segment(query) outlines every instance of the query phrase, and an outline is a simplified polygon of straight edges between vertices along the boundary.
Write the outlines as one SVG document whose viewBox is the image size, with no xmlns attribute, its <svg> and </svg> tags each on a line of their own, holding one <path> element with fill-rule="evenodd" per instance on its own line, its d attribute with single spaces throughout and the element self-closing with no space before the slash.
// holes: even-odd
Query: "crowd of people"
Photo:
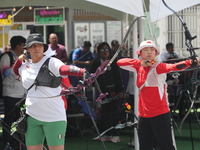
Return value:
<svg viewBox="0 0 200 150">
<path fill-rule="evenodd" d="M 20 105 L 26 104 L 27 122 L 28 126 L 25 140 L 28 150 L 41 150 L 45 139 L 50 150 L 64 150 L 64 144 L 67 122 L 67 115 L 63 97 L 59 96 L 62 90 L 60 85 L 64 78 L 69 77 L 70 86 L 76 87 L 79 83 L 79 81 L 84 79 L 86 72 L 94 73 L 100 65 L 106 61 L 111 59 L 120 46 L 120 44 L 117 40 L 113 40 L 110 44 L 106 42 L 95 43 L 93 53 L 91 50 L 92 45 L 90 41 L 85 41 L 82 45 L 77 47 L 69 56 L 64 45 L 58 44 L 58 37 L 56 33 L 49 34 L 49 44 L 45 43 L 41 34 L 35 33 L 29 35 L 27 39 L 21 36 L 13 36 L 10 41 L 10 48 L 8 45 L 1 55 L 0 64 L 3 89 L 3 98 L 5 110 L 4 124 L 11 130 L 11 124 L 19 118 L 20 114 L 20 108 L 14 109 L 17 102 L 25 97 L 25 102 Z M 98 77 L 96 83 L 91 86 L 100 88 L 95 88 L 96 98 L 102 93 L 107 93 L 98 107 L 100 110 L 99 114 L 98 126 L 101 132 L 102 132 L 124 121 L 124 113 L 120 113 L 125 111 L 124 102 L 129 102 L 133 110 L 134 107 L 134 88 L 139 88 L 138 109 L 138 114 L 139 118 L 137 128 L 139 140 L 140 150 L 149 150 L 154 148 L 156 142 L 156 148 L 164 150 L 171 150 L 175 149 L 172 136 L 170 111 L 168 103 L 166 77 L 168 72 L 183 70 L 187 68 L 192 64 L 191 60 L 170 63 L 168 59 L 175 59 L 179 57 L 174 51 L 174 46 L 171 42 L 166 44 L 166 51 L 161 54 L 162 64 L 155 59 L 160 54 L 160 50 L 152 40 L 142 41 L 135 54 L 132 48 L 128 49 L 126 45 L 122 45 L 122 50 L 105 72 Z M 114 143 L 120 142 L 120 130 L 114 128 L 101 137 L 102 140 L 109 140 Z M 3 130 L 4 147 L 9 143 L 10 135 L 9 131 Z M 137 79 L 135 84 L 133 71 L 137 74 Z M 140 55 L 138 59 L 133 59 L 134 54 Z M 48 50 L 54 52 L 52 55 L 47 55 Z M 178 82 L 174 80 L 174 85 Z M 196 61 L 197 65 L 200 63 Z"/>
</svg>

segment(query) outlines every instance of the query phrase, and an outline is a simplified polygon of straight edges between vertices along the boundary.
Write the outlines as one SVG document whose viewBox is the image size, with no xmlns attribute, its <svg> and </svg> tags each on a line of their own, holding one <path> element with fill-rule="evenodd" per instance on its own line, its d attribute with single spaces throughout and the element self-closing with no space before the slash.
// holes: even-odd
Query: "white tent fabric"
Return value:
<svg viewBox="0 0 200 150">
<path fill-rule="evenodd" d="M 166 7 L 163 3 L 162 0 L 150 0 L 150 17 L 151 22 L 154 22 L 163 18 L 169 15 L 173 14 L 173 12 Z M 165 3 L 176 12 L 184 9 L 195 5 L 200 4 L 200 0 L 165 0 Z"/>
<path fill-rule="evenodd" d="M 39 0 L 20 0 L 20 2 L 16 0 L 12 1 L 13 0 L 1 0 L 1 3 L 0 8 L 11 7 L 33 6 L 42 6 L 47 7 L 45 6 L 54 7 L 65 7 L 70 8 L 81 9 L 95 12 L 110 16 L 116 18 L 120 20 L 124 20 L 125 13 L 127 13 L 131 14 L 135 16 L 143 16 L 142 0 L 101 0 L 103 4 L 104 3 L 107 5 L 99 5 L 98 0 L 96 0 L 93 2 L 88 1 L 84 0 Z"/>
<path fill-rule="evenodd" d="M 143 16 L 144 16 L 143 6 L 142 4 L 142 0 L 85 0 L 88 1 L 99 4 L 105 6 L 127 13 L 138 17 Z"/>
<path fill-rule="evenodd" d="M 120 19 L 118 20 L 123 20 L 124 18 L 124 13 L 127 13 L 136 16 L 144 16 L 143 8 L 142 3 L 143 0 L 48 0 L 48 2 L 45 0 L 35 1 L 37 0 L 20 0 L 20 3 L 16 0 L 13 1 L 9 0 L 1 0 L 1 8 L 10 7 L 33 6 L 49 6 L 65 7 L 72 8 L 83 9 L 100 13 L 114 17 Z M 150 2 L 150 11 L 151 21 L 154 22 L 167 16 L 171 14 L 173 13 L 169 10 L 169 9 L 165 7 L 161 0 L 149 0 Z M 165 1 L 169 7 L 170 7 L 176 11 L 179 11 L 188 7 L 190 7 L 194 5 L 200 4 L 200 0 L 165 0 Z"/>
</svg>

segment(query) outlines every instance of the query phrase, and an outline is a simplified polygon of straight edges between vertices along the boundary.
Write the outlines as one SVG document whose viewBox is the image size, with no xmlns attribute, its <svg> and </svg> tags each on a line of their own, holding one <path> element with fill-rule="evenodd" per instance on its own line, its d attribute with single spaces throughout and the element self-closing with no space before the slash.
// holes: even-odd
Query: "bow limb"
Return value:
<svg viewBox="0 0 200 150">
<path fill-rule="evenodd" d="M 187 49 L 190 53 L 190 58 L 192 59 L 192 63 L 191 67 L 193 67 L 197 65 L 197 60 L 196 58 L 197 56 L 192 45 L 191 41 L 195 39 L 196 37 L 196 35 L 192 37 L 188 28 L 186 24 L 183 20 L 180 15 L 179 15 L 171 8 L 166 4 L 164 0 L 162 0 L 163 4 L 177 16 L 182 23 L 183 26 L 185 30 L 185 44 L 187 48 Z M 180 125 L 180 129 L 182 129 L 182 126 L 185 120 L 188 116 L 191 110 L 194 109 L 194 102 L 196 98 L 197 90 L 198 87 L 197 82 L 197 76 L 198 70 L 194 70 L 192 76 L 192 81 L 191 79 L 194 88 L 193 92 L 194 91 L 192 99 L 188 96 L 191 102 L 191 104 L 186 114 L 182 120 Z M 195 114 L 198 120 L 199 122 L 198 116 Z"/>
<path fill-rule="evenodd" d="M 114 126 L 113 126 L 109 128 L 104 131 L 98 136 L 92 139 L 95 140 L 96 140 L 100 138 L 106 133 L 116 127 Z"/>
<path fill-rule="evenodd" d="M 182 126 L 185 120 L 188 116 L 192 109 L 194 109 L 194 100 L 197 92 L 198 86 L 199 85 L 195 85 L 195 90 L 193 94 L 193 98 L 191 100 L 190 96 L 189 98 L 191 102 L 191 104 L 186 114 L 182 120 L 181 119 L 180 128 L 180 132 L 182 130 Z M 194 112 L 196 116 L 198 115 L 197 114 L 195 110 Z M 198 123 L 199 121 L 198 116 L 197 118 L 198 119 Z"/>
</svg>

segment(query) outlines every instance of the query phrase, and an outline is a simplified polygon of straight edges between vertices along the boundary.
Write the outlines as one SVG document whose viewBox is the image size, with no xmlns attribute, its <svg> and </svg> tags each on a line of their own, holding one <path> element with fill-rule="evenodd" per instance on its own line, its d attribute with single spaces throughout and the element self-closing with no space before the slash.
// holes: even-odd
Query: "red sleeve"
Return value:
<svg viewBox="0 0 200 150">
<path fill-rule="evenodd" d="M 182 61 L 178 63 L 172 64 L 162 63 L 157 66 L 157 70 L 156 70 L 158 74 L 167 73 L 171 72 L 172 71 L 176 71 L 183 70 L 189 67 L 190 67 L 191 63 L 191 60 L 185 60 L 187 61 Z M 178 69 L 177 66 L 179 65 L 183 65 L 181 64 L 185 64 L 185 67 L 181 68 L 183 69 Z"/>
<path fill-rule="evenodd" d="M 79 68 L 75 66 L 71 65 L 63 65 L 61 66 L 59 72 L 60 70 L 60 75 L 66 76 L 64 75 L 75 76 L 83 76 L 83 75 L 85 71 L 85 69 Z"/>
<path fill-rule="evenodd" d="M 18 71 L 19 67 L 21 66 L 22 62 L 21 60 L 17 59 L 18 60 L 14 63 L 13 68 L 13 70 L 16 75 L 20 75 Z"/>
<path fill-rule="evenodd" d="M 137 59 L 125 58 L 121 58 L 123 59 L 119 59 L 117 62 L 117 65 L 120 66 L 127 66 L 131 65 L 136 66 L 141 66 L 141 60 Z"/>
</svg>

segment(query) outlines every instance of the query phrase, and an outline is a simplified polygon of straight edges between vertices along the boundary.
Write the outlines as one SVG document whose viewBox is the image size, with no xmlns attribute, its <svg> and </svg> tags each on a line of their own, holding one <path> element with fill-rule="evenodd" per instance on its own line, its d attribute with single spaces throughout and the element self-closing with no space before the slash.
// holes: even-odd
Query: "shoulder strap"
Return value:
<svg viewBox="0 0 200 150">
<path fill-rule="evenodd" d="M 42 65 L 38 73 L 39 74 L 41 71 L 43 67 L 48 67 L 49 62 L 50 58 L 50 56 Z M 26 90 L 28 91 L 33 87 L 36 81 L 35 79 L 34 83 Z M 39 75 L 37 75 L 37 76 L 38 76 Z M 37 77 L 36 76 L 36 78 L 37 78 Z"/>
<path fill-rule="evenodd" d="M 8 54 L 8 55 L 10 59 L 10 68 L 14 63 L 13 55 L 11 51 L 8 51 L 6 52 L 2 54 L 1 53 L 0 59 L 4 56 L 2 55 Z"/>
<path fill-rule="evenodd" d="M 48 67 L 49 63 L 50 57 L 46 59 L 46 60 L 41 67 L 39 71 L 40 73 L 43 67 Z"/>
<path fill-rule="evenodd" d="M 10 66 L 13 66 L 14 62 L 13 55 L 11 51 L 7 51 L 9 52 L 5 52 L 9 55 L 10 59 Z"/>
</svg>

